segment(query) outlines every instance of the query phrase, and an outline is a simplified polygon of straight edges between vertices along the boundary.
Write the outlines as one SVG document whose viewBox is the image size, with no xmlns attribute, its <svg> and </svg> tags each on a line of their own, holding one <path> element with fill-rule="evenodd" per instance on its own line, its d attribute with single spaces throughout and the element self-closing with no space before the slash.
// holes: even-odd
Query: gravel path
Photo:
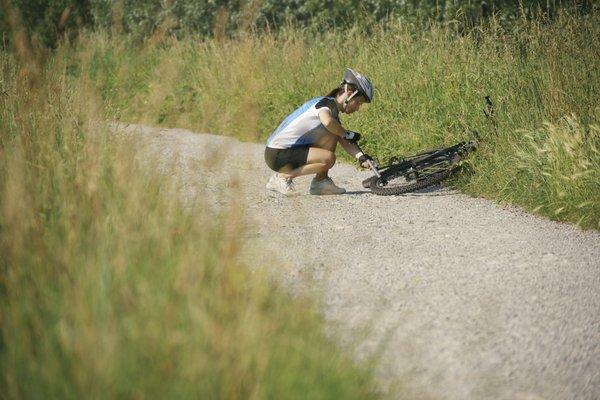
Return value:
<svg viewBox="0 0 600 400">
<path fill-rule="evenodd" d="M 600 232 L 582 231 L 572 225 L 545 220 L 515 209 L 439 187 L 411 195 L 392 197 L 374 196 L 359 185 L 368 174 L 348 165 L 336 165 L 331 172 L 334 181 L 350 191 L 343 196 L 311 196 L 307 194 L 310 177 L 296 181 L 303 195 L 287 199 L 263 188 L 270 174 L 263 160 L 263 147 L 259 144 L 239 142 L 231 138 L 193 133 L 178 129 L 161 129 L 130 125 L 112 125 L 119 131 L 132 133 L 148 152 L 159 155 L 161 164 L 175 162 L 174 175 L 184 183 L 186 199 L 207 195 L 202 187 L 208 182 L 210 204 L 216 207 L 233 200 L 241 202 L 251 223 L 246 239 L 248 255 L 254 265 L 271 265 L 281 269 L 285 283 L 293 290 L 304 291 L 322 297 L 325 316 L 332 333 L 343 344 L 351 346 L 358 358 L 377 356 L 378 378 L 383 390 L 398 398 L 483 399 L 600 399 Z"/>
</svg>

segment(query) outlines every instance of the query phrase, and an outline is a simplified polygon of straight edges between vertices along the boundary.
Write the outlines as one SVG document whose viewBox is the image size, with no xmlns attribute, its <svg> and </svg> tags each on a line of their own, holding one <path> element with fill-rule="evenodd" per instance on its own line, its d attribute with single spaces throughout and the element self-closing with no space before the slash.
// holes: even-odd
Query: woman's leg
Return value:
<svg viewBox="0 0 600 400">
<path fill-rule="evenodd" d="M 293 178 L 304 175 L 316 174 L 325 177 L 327 176 L 327 172 L 335 163 L 336 157 L 334 153 L 328 150 L 312 147 L 309 150 L 306 164 L 294 169 L 290 169 L 282 168 L 279 172 L 284 178 Z"/>
<path fill-rule="evenodd" d="M 279 171 L 281 175 L 287 178 L 294 178 L 298 176 L 314 174 L 316 179 L 319 180 L 326 178 L 328 176 L 328 172 L 336 162 L 335 149 L 338 142 L 338 137 L 332 134 L 325 134 L 322 138 L 309 148 L 306 164 L 297 168 L 289 170 L 281 170 Z"/>
</svg>

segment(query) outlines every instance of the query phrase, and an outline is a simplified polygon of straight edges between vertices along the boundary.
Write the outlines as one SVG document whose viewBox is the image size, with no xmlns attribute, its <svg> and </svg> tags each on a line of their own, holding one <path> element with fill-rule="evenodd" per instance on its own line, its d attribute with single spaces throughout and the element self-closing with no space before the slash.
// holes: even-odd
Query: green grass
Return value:
<svg viewBox="0 0 600 400">
<path fill-rule="evenodd" d="M 370 365 L 356 364 L 325 337 L 316 302 L 286 294 L 255 264 L 251 270 L 237 259 L 242 232 L 239 209 L 224 209 L 220 215 L 209 215 L 200 201 L 184 209 L 169 174 L 162 175 L 143 161 L 127 139 L 107 133 L 104 121 L 115 110 L 142 98 L 139 84 L 157 76 L 148 70 L 163 63 L 152 61 L 157 52 L 110 54 L 108 44 L 94 38 L 94 49 L 72 51 L 63 46 L 43 64 L 18 62 L 12 54 L 1 53 L 0 144 L 0 397 L 5 398 L 49 399 L 170 398 L 215 399 L 266 398 L 363 399 L 376 397 Z M 123 65 L 143 65 L 135 76 L 123 73 Z M 135 89 L 135 95 L 122 98 L 122 93 Z M 104 99 L 95 89 L 101 83 Z"/>
<path fill-rule="evenodd" d="M 374 102 L 356 115 L 344 118 L 344 124 L 363 133 L 368 151 L 382 157 L 462 140 L 470 128 L 478 129 L 486 138 L 465 172 L 452 182 L 467 193 L 514 204 L 548 217 L 598 229 L 600 220 L 600 109 L 597 101 L 600 90 L 600 53 L 598 16 L 579 19 L 565 15 L 554 22 L 521 21 L 509 32 L 492 23 L 461 37 L 438 26 L 417 35 L 399 25 L 366 36 L 357 30 L 308 37 L 302 30 L 288 29 L 273 35 L 247 35 L 234 40 L 152 38 L 141 47 L 103 32 L 82 34 L 77 44 L 61 46 L 38 64 L 26 56 L 36 53 L 22 46 L 16 56 L 1 52 L 0 130 L 0 392 L 5 398 L 376 398 L 371 366 L 353 363 L 323 335 L 323 323 L 314 302 L 289 296 L 276 287 L 257 265 L 251 270 L 237 259 L 241 225 L 235 209 L 210 216 L 200 202 L 184 209 L 177 199 L 181 198 L 167 176 L 147 167 L 128 140 L 107 133 L 104 121 L 112 119 L 184 127 L 262 142 L 283 117 L 308 98 L 328 92 L 338 81 L 344 66 L 351 66 L 371 76 L 378 89 Z M 486 120 L 481 111 L 483 95 L 491 95 L 496 104 L 495 123 Z"/>
<path fill-rule="evenodd" d="M 451 28 L 436 26 L 417 34 L 401 25 L 378 29 L 368 36 L 357 29 L 314 36 L 293 28 L 271 35 L 247 35 L 235 40 L 153 38 L 140 47 L 127 45 L 126 38 L 112 38 L 104 33 L 92 33 L 82 38 L 74 52 L 92 52 L 94 60 L 86 72 L 99 90 L 111 116 L 125 121 L 186 127 L 194 130 L 231 135 L 245 140 L 263 141 L 287 114 L 307 99 L 326 93 L 336 85 L 345 66 L 352 66 L 371 77 L 377 88 L 375 101 L 358 114 L 342 118 L 347 127 L 364 133 L 366 149 L 381 158 L 454 142 L 468 137 L 468 129 L 478 129 L 485 137 L 485 142 L 471 162 L 467 173 L 454 180 L 454 184 L 467 193 L 517 205 L 553 219 L 570 221 L 586 228 L 600 228 L 600 162 L 598 157 L 600 112 L 597 100 L 600 94 L 600 42 L 592 39 L 600 36 L 600 20 L 596 14 L 583 18 L 564 14 L 552 22 L 540 20 L 516 22 L 509 31 L 492 20 L 465 35 L 456 35 Z M 490 95 L 496 104 L 495 126 L 482 113 L 484 95 Z M 566 142 L 576 141 L 575 151 L 565 151 Z"/>
</svg>

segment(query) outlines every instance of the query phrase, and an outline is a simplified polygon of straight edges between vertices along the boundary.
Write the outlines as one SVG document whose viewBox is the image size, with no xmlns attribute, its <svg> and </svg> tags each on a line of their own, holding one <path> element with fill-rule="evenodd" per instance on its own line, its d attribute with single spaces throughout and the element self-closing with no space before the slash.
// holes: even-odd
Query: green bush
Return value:
<svg viewBox="0 0 600 400">
<path fill-rule="evenodd" d="M 322 33 L 334 29 L 344 30 L 358 26 L 362 31 L 369 32 L 377 22 L 401 23 L 413 26 L 415 33 L 432 22 L 443 23 L 462 31 L 490 18 L 509 24 L 523 17 L 553 19 L 562 9 L 582 15 L 590 15 L 598 8 L 592 0 L 549 1 L 543 0 L 523 0 L 519 2 L 504 0 L 491 0 L 479 2 L 464 0 L 329 0 L 209 0 L 92 0 L 88 1 L 50 0 L 25 1 L 21 0 L 2 0 L 17 5 L 21 12 L 25 26 L 45 45 L 54 47 L 64 34 L 72 38 L 83 28 L 88 29 L 101 28 L 125 32 L 139 40 L 146 39 L 162 29 L 182 37 L 188 34 L 206 36 L 224 34 L 235 36 L 253 30 L 272 32 L 284 29 L 291 23 L 314 32 Z M 3 6 L 0 10 L 0 33 L 4 36 L 11 36 Z"/>
</svg>

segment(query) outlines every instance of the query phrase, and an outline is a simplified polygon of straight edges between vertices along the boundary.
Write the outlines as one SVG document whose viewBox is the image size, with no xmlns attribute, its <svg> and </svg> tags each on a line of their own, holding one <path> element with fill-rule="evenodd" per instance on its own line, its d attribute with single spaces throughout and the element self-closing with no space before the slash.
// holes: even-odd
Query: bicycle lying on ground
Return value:
<svg viewBox="0 0 600 400">
<path fill-rule="evenodd" d="M 432 149 L 402 158 L 392 157 L 385 166 L 377 166 L 372 161 L 368 161 L 375 175 L 363 181 L 363 187 L 370 189 L 374 194 L 383 195 L 396 195 L 419 190 L 438 183 L 447 178 L 457 169 L 461 162 L 477 145 L 478 133 L 473 130 L 474 140 L 461 142 L 451 147 Z"/>
<path fill-rule="evenodd" d="M 375 175 L 363 181 L 363 186 L 378 195 L 396 195 L 419 190 L 438 183 L 447 178 L 458 169 L 461 163 L 470 153 L 476 149 L 480 136 L 477 131 L 471 131 L 472 140 L 464 141 L 449 147 L 432 149 L 408 156 L 402 157 L 393 157 L 383 166 L 379 166 L 372 161 L 367 161 Z M 494 109 L 490 97 L 486 96 L 486 104 L 485 115 L 493 122 Z"/>
</svg>

